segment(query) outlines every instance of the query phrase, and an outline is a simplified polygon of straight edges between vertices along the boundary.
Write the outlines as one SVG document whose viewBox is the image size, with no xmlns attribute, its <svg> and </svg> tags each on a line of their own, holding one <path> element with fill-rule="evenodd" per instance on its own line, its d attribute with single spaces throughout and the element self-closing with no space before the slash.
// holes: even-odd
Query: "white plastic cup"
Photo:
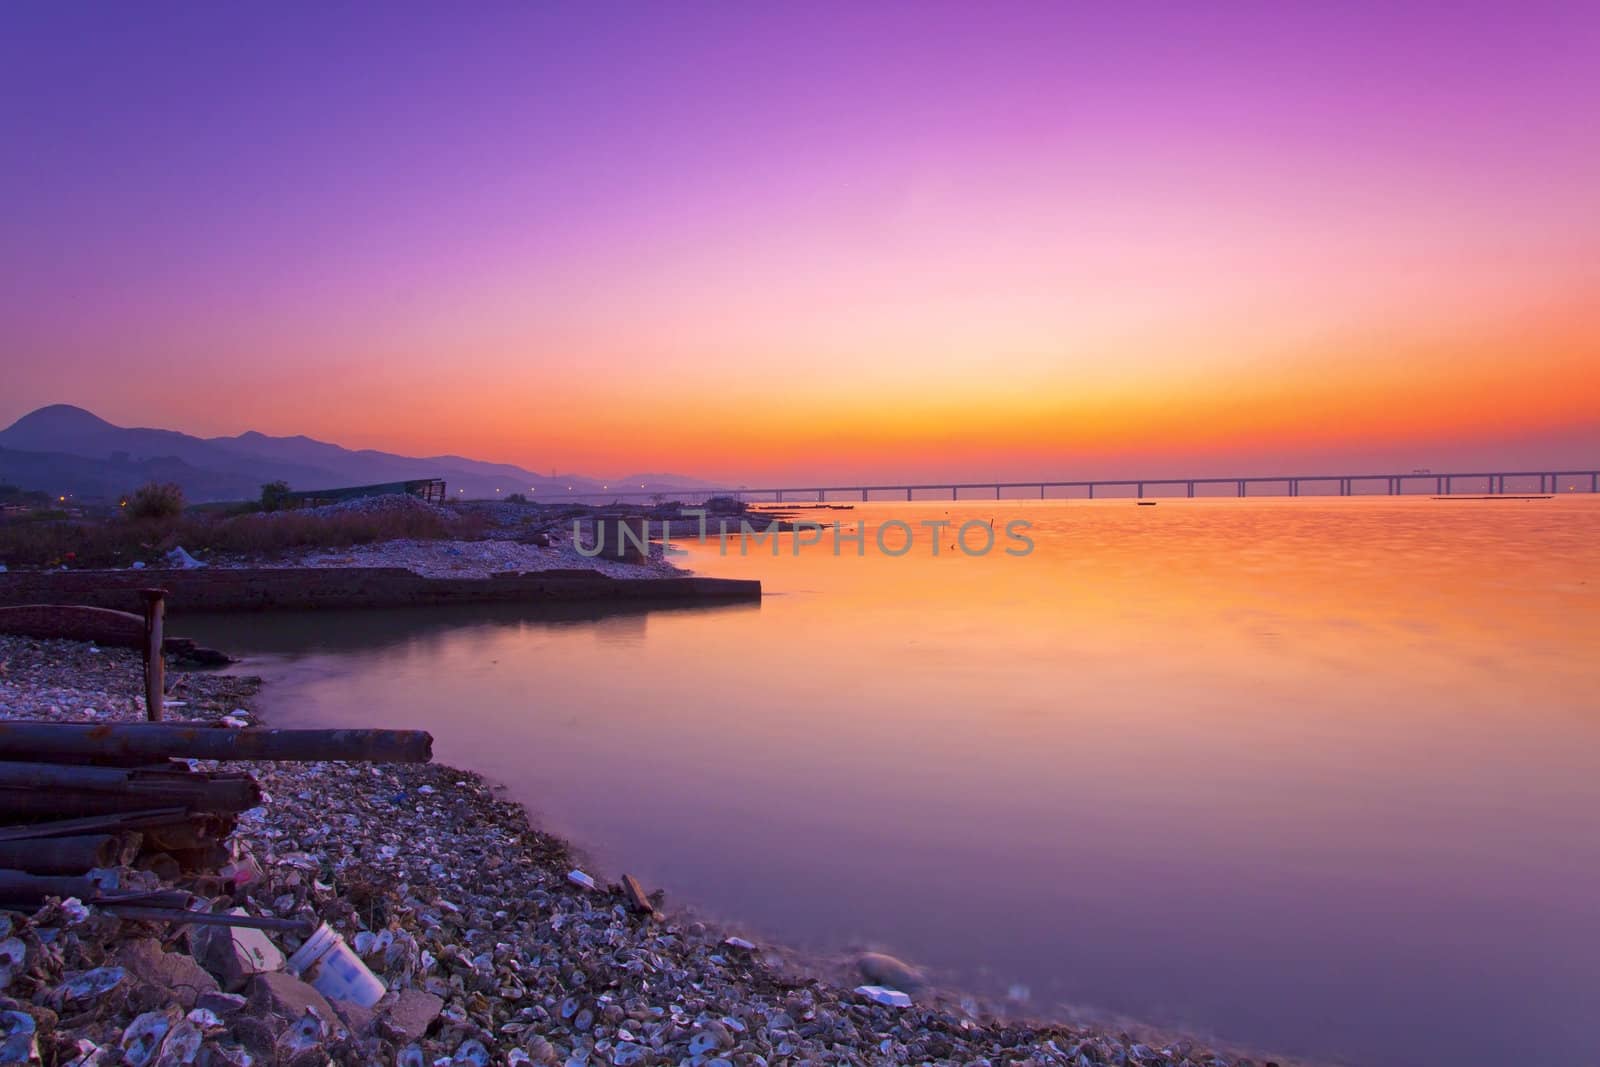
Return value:
<svg viewBox="0 0 1600 1067">
<path fill-rule="evenodd" d="M 371 1007 L 387 992 L 383 982 L 373 974 L 337 931 L 325 923 L 287 961 L 287 969 L 309 983 L 326 997 Z"/>
</svg>

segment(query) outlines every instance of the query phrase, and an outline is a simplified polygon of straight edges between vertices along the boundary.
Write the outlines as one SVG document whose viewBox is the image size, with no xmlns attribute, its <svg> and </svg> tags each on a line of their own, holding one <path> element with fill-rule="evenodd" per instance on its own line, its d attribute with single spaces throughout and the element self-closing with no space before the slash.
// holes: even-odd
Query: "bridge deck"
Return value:
<svg viewBox="0 0 1600 1067">
<path fill-rule="evenodd" d="M 1102 490 L 1132 490 L 1131 496 L 1144 497 L 1148 487 L 1165 490 L 1161 495 L 1203 496 L 1300 496 L 1304 487 L 1311 487 L 1315 495 L 1404 495 L 1420 493 L 1442 496 L 1461 494 L 1484 496 L 1600 492 L 1600 469 L 1575 470 L 1493 471 L 1274 475 L 1215 477 L 1164 477 L 1142 478 L 791 486 L 706 489 L 669 495 L 677 499 L 693 500 L 725 495 L 746 500 L 828 500 L 831 495 L 866 501 L 888 493 L 908 500 L 932 498 L 933 493 L 959 501 L 963 492 L 993 494 L 993 498 L 1070 498 L 1075 489 L 1091 500 Z M 653 491 L 623 491 L 619 492 L 541 494 L 539 500 L 581 501 L 649 498 L 664 494 Z M 1230 487 L 1231 493 L 1202 493 L 1202 487 Z"/>
</svg>

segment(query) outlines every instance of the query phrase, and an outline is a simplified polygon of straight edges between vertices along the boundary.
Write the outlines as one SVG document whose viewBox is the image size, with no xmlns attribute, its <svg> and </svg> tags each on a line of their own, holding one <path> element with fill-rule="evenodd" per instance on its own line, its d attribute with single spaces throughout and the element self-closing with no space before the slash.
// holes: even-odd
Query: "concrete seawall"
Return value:
<svg viewBox="0 0 1600 1067">
<path fill-rule="evenodd" d="M 474 603 L 533 603 L 630 601 L 685 602 L 755 600 L 762 595 L 759 581 L 692 577 L 651 579 L 611 578 L 592 571 L 570 570 L 503 573 L 487 578 L 425 578 L 401 568 L 209 568 L 190 570 L 135 570 L 19 571 L 0 573 L 0 606 L 35 604 L 76 604 L 133 612 L 141 611 L 138 589 L 160 587 L 169 591 L 169 611 L 255 611 L 409 607 Z"/>
</svg>

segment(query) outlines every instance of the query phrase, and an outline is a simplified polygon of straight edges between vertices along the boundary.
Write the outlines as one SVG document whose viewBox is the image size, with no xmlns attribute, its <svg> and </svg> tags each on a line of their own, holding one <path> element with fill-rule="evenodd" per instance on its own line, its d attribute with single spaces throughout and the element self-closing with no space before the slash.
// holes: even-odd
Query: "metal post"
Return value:
<svg viewBox="0 0 1600 1067">
<path fill-rule="evenodd" d="M 1590 492 L 1593 493 L 1600 491 L 1600 472 L 1591 472 L 1591 488 Z"/>
<path fill-rule="evenodd" d="M 1238 496 L 1242 498 L 1247 495 L 1246 488 L 1246 482 L 1244 479 L 1240 479 L 1237 484 Z"/>
<path fill-rule="evenodd" d="M 164 674 L 163 641 L 165 588 L 140 589 L 139 594 L 144 602 L 145 670 L 145 694 L 148 722 L 160 722 L 163 718 Z"/>
<path fill-rule="evenodd" d="M 951 498 L 953 501 L 958 499 L 958 488 L 953 486 L 951 488 Z"/>
<path fill-rule="evenodd" d="M 995 499 L 997 500 L 1001 498 L 1001 487 L 997 484 L 995 487 Z"/>
<path fill-rule="evenodd" d="M 1187 496 L 1192 499 L 1195 495 L 1195 484 L 1192 480 L 1187 483 Z"/>
<path fill-rule="evenodd" d="M 776 497 L 775 495 L 776 502 L 782 503 L 784 499 L 783 493 L 782 489 L 776 491 Z"/>
<path fill-rule="evenodd" d="M 1095 499 L 1095 483 L 1088 483 L 1088 499 Z"/>
<path fill-rule="evenodd" d="M 906 497 L 907 501 L 911 501 L 913 497 L 912 489 L 908 487 L 906 490 Z"/>
<path fill-rule="evenodd" d="M 868 491 L 865 487 L 861 491 L 861 498 L 863 502 L 868 502 Z"/>
<path fill-rule="evenodd" d="M 1137 497 L 1141 499 L 1145 496 L 1144 483 L 1141 481 L 1137 483 Z"/>
<path fill-rule="evenodd" d="M 1450 495 L 1453 491 L 1453 477 L 1447 476 L 1444 481 L 1444 495 Z"/>
</svg>

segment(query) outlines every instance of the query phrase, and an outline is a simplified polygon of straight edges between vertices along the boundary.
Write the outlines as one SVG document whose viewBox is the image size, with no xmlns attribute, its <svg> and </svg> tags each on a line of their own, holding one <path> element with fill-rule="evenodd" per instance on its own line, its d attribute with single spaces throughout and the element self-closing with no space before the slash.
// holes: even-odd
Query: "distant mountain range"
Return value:
<svg viewBox="0 0 1600 1067">
<path fill-rule="evenodd" d="M 521 492 L 532 498 L 566 496 L 569 491 L 596 495 L 618 490 L 662 492 L 715 487 L 710 483 L 671 474 L 639 474 L 612 480 L 587 477 L 542 475 L 513 465 L 484 462 L 457 456 L 409 457 L 371 450 L 352 450 L 303 436 L 275 437 L 251 430 L 233 437 L 202 438 L 172 430 L 118 427 L 77 406 L 58 404 L 39 408 L 0 432 L 0 483 L 93 501 L 109 501 L 150 480 L 178 483 L 191 502 L 255 499 L 264 483 L 284 480 L 295 490 L 329 488 L 427 478 L 444 478 L 450 497 L 485 498 Z"/>
</svg>

